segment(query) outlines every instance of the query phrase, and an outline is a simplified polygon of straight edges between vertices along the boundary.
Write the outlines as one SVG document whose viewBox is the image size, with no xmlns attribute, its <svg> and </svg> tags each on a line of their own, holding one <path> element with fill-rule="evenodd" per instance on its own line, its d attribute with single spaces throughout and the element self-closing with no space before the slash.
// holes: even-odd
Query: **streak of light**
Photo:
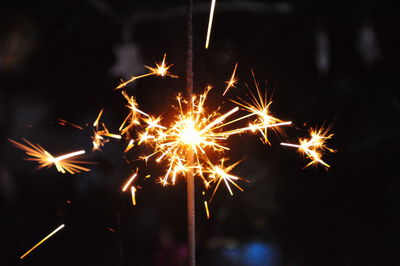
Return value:
<svg viewBox="0 0 400 266">
<path fill-rule="evenodd" d="M 129 179 L 124 185 L 122 189 L 122 190 L 124 193 L 135 178 L 137 175 L 137 169 L 136 171 Z"/>
<path fill-rule="evenodd" d="M 215 9 L 216 0 L 212 0 L 211 3 L 209 19 L 208 27 L 207 32 L 206 42 L 205 45 L 205 49 L 208 49 L 209 45 L 210 38 L 212 26 L 214 13 Z"/>
<path fill-rule="evenodd" d="M 78 164 L 88 164 L 88 162 L 78 160 L 76 159 L 71 159 L 80 155 L 85 154 L 85 150 L 81 150 L 69 153 L 56 157 L 52 155 L 41 146 L 38 144 L 34 144 L 25 139 L 23 139 L 28 145 L 23 144 L 10 139 L 8 140 L 16 147 L 25 151 L 25 153 L 34 158 L 27 158 L 27 160 L 38 162 L 40 166 L 37 168 L 42 168 L 49 167 L 54 164 L 58 172 L 64 173 L 68 172 L 71 174 L 79 173 L 82 171 L 89 171 L 91 170 Z"/>
<path fill-rule="evenodd" d="M 206 214 L 207 219 L 211 218 L 210 217 L 209 209 L 207 201 L 204 201 L 205 208 Z"/>
<path fill-rule="evenodd" d="M 331 166 L 322 160 L 322 156 L 324 151 L 334 152 L 336 151 L 326 146 L 326 140 L 330 139 L 334 135 L 329 133 L 330 128 L 325 128 L 321 127 L 320 129 L 315 128 L 315 129 L 311 128 L 309 131 L 310 135 L 310 138 L 299 138 L 299 144 L 285 143 L 281 143 L 282 146 L 293 147 L 298 149 L 301 153 L 305 154 L 307 158 L 311 160 L 305 167 L 311 166 L 312 165 L 321 164 L 327 168 Z"/>
<path fill-rule="evenodd" d="M 55 234 L 60 230 L 66 226 L 63 224 L 61 224 L 61 225 L 40 241 L 34 246 L 20 257 L 20 259 L 22 259 L 24 258 L 35 249 L 48 239 Z"/>
<path fill-rule="evenodd" d="M 131 189 L 132 204 L 135 206 L 136 204 L 136 189 L 133 185 L 131 188 Z"/>
<path fill-rule="evenodd" d="M 115 88 L 115 90 L 120 89 L 124 87 L 130 83 L 141 78 L 154 75 L 164 77 L 168 76 L 173 78 L 177 78 L 178 76 L 171 74 L 168 70 L 174 65 L 167 65 L 166 60 L 166 54 L 164 54 L 163 61 L 160 63 L 156 63 L 156 67 L 154 67 L 144 66 L 151 72 L 142 75 L 130 77 L 132 78 L 127 81 L 123 82 Z"/>
<path fill-rule="evenodd" d="M 127 146 L 124 151 L 125 154 L 127 152 L 134 147 L 134 139 L 130 139 L 130 140 Z"/>
<path fill-rule="evenodd" d="M 237 85 L 238 80 L 235 75 L 236 74 L 236 70 L 238 65 L 238 63 L 236 63 L 231 77 L 229 81 L 226 81 L 227 86 L 225 90 L 222 95 L 224 96 L 230 88 L 234 87 L 235 89 L 236 87 L 236 83 Z"/>
<path fill-rule="evenodd" d="M 80 126 L 70 122 L 64 119 L 59 118 L 59 124 L 63 126 L 69 125 L 76 128 L 80 130 L 83 130 L 83 127 Z"/>
</svg>

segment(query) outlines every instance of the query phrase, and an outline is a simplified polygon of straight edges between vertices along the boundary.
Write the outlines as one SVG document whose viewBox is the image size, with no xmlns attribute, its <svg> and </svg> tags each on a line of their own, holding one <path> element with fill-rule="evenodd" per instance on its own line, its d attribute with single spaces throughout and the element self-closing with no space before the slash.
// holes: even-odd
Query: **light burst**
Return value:
<svg viewBox="0 0 400 266">
<path fill-rule="evenodd" d="M 305 154 L 307 158 L 311 160 L 305 167 L 311 166 L 312 165 L 321 164 L 327 168 L 331 167 L 327 163 L 322 160 L 322 156 L 325 151 L 334 152 L 336 151 L 326 146 L 326 140 L 331 139 L 334 134 L 329 134 L 330 128 L 320 127 L 322 128 L 309 128 L 310 138 L 299 138 L 299 144 L 281 143 L 281 145 L 286 146 L 298 148 L 301 153 Z"/>
<path fill-rule="evenodd" d="M 247 116 L 250 117 L 256 117 L 249 124 L 246 129 L 254 132 L 258 131 L 262 136 L 261 140 L 266 144 L 270 144 L 268 137 L 268 129 L 271 129 L 277 133 L 283 136 L 284 132 L 281 126 L 290 125 L 293 123 L 290 121 L 284 121 L 276 117 L 271 113 L 270 108 L 272 100 L 268 99 L 267 94 L 263 94 L 257 82 L 254 80 L 255 85 L 256 89 L 256 94 L 250 91 L 249 96 L 249 100 L 245 100 L 241 99 L 238 101 L 233 100 L 233 102 L 241 106 L 243 110 L 249 113 Z M 253 75 L 254 78 L 254 72 Z"/>
<path fill-rule="evenodd" d="M 128 81 L 123 82 L 115 88 L 115 90 L 124 88 L 127 85 L 132 82 L 141 78 L 143 78 L 149 76 L 154 76 L 152 75 L 164 77 L 168 76 L 172 78 L 177 78 L 178 76 L 171 74 L 168 70 L 174 65 L 167 65 L 166 59 L 166 55 L 165 53 L 163 59 L 161 63 L 156 63 L 155 67 L 144 66 L 151 71 L 147 73 L 142 75 L 136 76 L 131 77 Z"/>
<path fill-rule="evenodd" d="M 206 168 L 205 172 L 210 174 L 209 175 L 209 184 L 211 183 L 215 183 L 215 187 L 212 195 L 210 200 L 213 200 L 212 199 L 220 185 L 222 181 L 224 182 L 231 196 L 233 196 L 233 192 L 230 185 L 233 185 L 242 192 L 243 190 L 236 182 L 239 180 L 246 180 L 244 179 L 230 174 L 231 170 L 237 166 L 240 162 L 240 161 L 228 166 L 224 166 L 225 158 L 220 159 L 220 164 L 217 165 L 211 164 Z"/>
<path fill-rule="evenodd" d="M 179 176 L 185 177 L 189 170 L 202 179 L 205 187 L 209 188 L 211 184 L 215 185 L 212 198 L 223 180 L 229 192 L 233 194 L 230 184 L 242 190 L 235 181 L 244 180 L 229 173 L 239 162 L 226 166 L 225 153 L 230 150 L 227 140 L 230 136 L 258 130 L 266 137 L 266 129 L 290 124 L 292 122 L 284 122 L 267 114 L 269 104 L 264 104 L 264 99 L 261 94 L 250 103 L 240 103 L 240 104 L 221 113 L 221 106 L 210 112 L 205 104 L 209 93 L 212 89 L 209 85 L 202 94 L 195 95 L 189 100 L 184 99 L 180 94 L 176 97 L 177 105 L 173 106 L 176 113 L 173 120 L 169 126 L 161 125 L 161 116 L 154 117 L 140 110 L 133 98 L 124 93 L 126 99 L 131 112 L 127 117 L 124 122 L 131 120 L 125 128 L 121 129 L 125 133 L 134 126 L 145 126 L 142 130 L 137 130 L 137 144 L 147 144 L 152 147 L 152 152 L 142 158 L 147 161 L 152 157 L 156 162 L 166 164 L 166 171 L 159 181 L 162 185 L 174 185 Z M 251 113 L 241 115 L 240 108 Z M 244 120 L 251 120 L 250 125 L 243 125 Z M 193 160 L 187 158 L 192 154 Z M 216 160 L 221 162 L 216 164 Z"/>
<path fill-rule="evenodd" d="M 83 171 L 89 171 L 91 170 L 78 164 L 87 164 L 90 162 L 80 161 L 76 157 L 80 155 L 85 154 L 85 150 L 81 150 L 69 153 L 56 157 L 55 157 L 47 151 L 39 144 L 34 144 L 27 140 L 23 139 L 27 145 L 18 142 L 11 139 L 9 140 L 12 144 L 18 148 L 25 151 L 26 154 L 33 158 L 27 158 L 27 160 L 34 161 L 40 164 L 38 168 L 47 168 L 54 165 L 59 172 L 63 173 L 67 172 L 71 174 L 79 173 Z"/>
</svg>

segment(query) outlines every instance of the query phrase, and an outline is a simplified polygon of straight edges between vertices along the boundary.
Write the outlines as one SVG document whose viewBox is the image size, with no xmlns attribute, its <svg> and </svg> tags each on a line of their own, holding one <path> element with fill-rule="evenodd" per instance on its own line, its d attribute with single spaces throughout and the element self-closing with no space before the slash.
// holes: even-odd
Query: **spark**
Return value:
<svg viewBox="0 0 400 266">
<path fill-rule="evenodd" d="M 37 162 L 41 165 L 37 168 L 44 168 L 49 167 L 54 164 L 57 170 L 62 173 L 66 173 L 67 172 L 71 174 L 79 173 L 82 171 L 89 171 L 91 170 L 78 164 L 86 164 L 89 162 L 86 162 L 74 159 L 72 158 L 86 153 L 82 150 L 73 152 L 56 157 L 52 155 L 41 146 L 38 144 L 34 144 L 25 139 L 23 139 L 28 145 L 23 144 L 10 139 L 8 140 L 16 147 L 20 149 L 25 151 L 25 153 L 34 158 L 28 158 L 26 159 Z"/>
<path fill-rule="evenodd" d="M 210 217 L 210 215 L 207 201 L 205 200 L 204 202 L 206 214 L 207 219 L 211 218 Z"/>
<path fill-rule="evenodd" d="M 130 139 L 130 140 L 125 150 L 124 151 L 125 154 L 127 152 L 134 147 L 134 139 Z"/>
<path fill-rule="evenodd" d="M 309 139 L 305 138 L 299 138 L 299 144 L 281 143 L 281 145 L 285 146 L 298 148 L 299 151 L 305 154 L 307 158 L 311 160 L 305 167 L 311 166 L 312 165 L 321 164 L 327 168 L 331 167 L 327 163 L 322 160 L 322 156 L 324 151 L 335 152 L 335 150 L 327 147 L 325 141 L 332 138 L 333 134 L 329 134 L 330 128 L 321 127 L 320 129 L 316 128 L 315 129 L 311 128 L 309 129 L 310 137 Z"/>
<path fill-rule="evenodd" d="M 233 192 L 230 185 L 234 185 L 236 187 L 241 191 L 243 191 L 243 190 L 235 181 L 241 180 L 245 180 L 245 179 L 229 174 L 230 171 L 237 166 L 240 162 L 241 161 L 238 161 L 233 164 L 228 166 L 224 166 L 224 161 L 227 159 L 221 159 L 219 165 L 209 165 L 209 166 L 205 171 L 209 173 L 209 179 L 210 177 L 209 183 L 216 183 L 213 193 L 211 197 L 211 201 L 223 180 L 231 196 L 233 196 Z"/>
<path fill-rule="evenodd" d="M 59 124 L 63 126 L 69 125 L 76 128 L 80 130 L 83 130 L 83 127 L 80 126 L 75 124 L 63 119 L 59 118 Z"/>
<path fill-rule="evenodd" d="M 100 119 L 103 113 L 103 109 L 101 109 L 96 119 L 93 124 L 93 127 L 97 127 L 99 124 Z"/>
<path fill-rule="evenodd" d="M 115 90 L 120 89 L 124 87 L 128 84 L 134 81 L 145 77 L 154 75 L 164 77 L 168 76 L 173 78 L 177 78 L 178 76 L 171 74 L 168 70 L 174 65 L 167 65 L 166 60 L 166 55 L 165 53 L 163 59 L 161 63 L 156 63 L 156 67 L 154 67 L 144 66 L 151 71 L 147 73 L 142 75 L 130 77 L 132 78 L 127 81 L 123 82 L 115 88 Z"/>
<path fill-rule="evenodd" d="M 40 241 L 34 246 L 29 250 L 21 256 L 20 255 L 20 259 L 23 259 L 25 257 L 35 249 L 48 239 L 55 234 L 60 230 L 66 226 L 63 224 L 61 224 L 61 225 Z"/>
<path fill-rule="evenodd" d="M 255 81 L 256 90 L 256 94 L 250 91 L 250 95 L 249 96 L 250 100 L 248 101 L 240 99 L 240 101 L 231 101 L 242 107 L 244 111 L 249 113 L 246 117 L 251 117 L 255 116 L 256 118 L 250 123 L 248 127 L 238 130 L 247 130 L 255 132 L 256 131 L 260 132 L 262 136 L 262 141 L 266 144 L 270 144 L 268 137 L 268 129 L 271 129 L 280 135 L 284 135 L 284 131 L 282 130 L 281 126 L 290 125 L 293 123 L 290 121 L 284 121 L 272 115 L 270 108 L 272 101 L 267 97 L 266 92 L 264 96 L 261 91 L 257 82 Z M 254 78 L 254 72 L 253 75 Z"/>
<path fill-rule="evenodd" d="M 131 189 L 132 204 L 135 206 L 136 204 L 136 189 L 133 185 L 131 188 Z"/>
<path fill-rule="evenodd" d="M 125 184 L 122 189 L 122 190 L 124 193 L 135 178 L 137 175 L 138 168 L 137 170 L 136 168 L 136 171 L 129 179 Z"/>
<path fill-rule="evenodd" d="M 210 217 L 210 214 L 207 200 L 204 200 L 204 205 L 207 219 L 211 218 Z M 205 191 L 202 191 L 202 195 L 205 196 Z"/>
<path fill-rule="evenodd" d="M 215 9 L 216 0 L 212 0 L 211 3 L 209 19 L 208 27 L 207 31 L 207 35 L 206 40 L 205 49 L 208 49 L 209 45 L 210 38 L 212 26 L 214 13 Z"/>
<path fill-rule="evenodd" d="M 122 123 L 119 129 L 122 135 L 126 134 L 133 126 L 137 126 L 140 125 L 140 121 L 142 117 L 142 116 L 149 117 L 149 115 L 145 113 L 138 109 L 138 105 L 136 100 L 133 96 L 129 96 L 125 91 L 122 91 L 122 94 L 127 101 L 128 102 L 126 106 L 130 111 Z"/>
<path fill-rule="evenodd" d="M 238 63 L 236 63 L 231 77 L 229 81 L 226 81 L 227 86 L 225 90 L 222 95 L 224 96 L 230 88 L 234 87 L 235 89 L 236 87 L 236 83 L 237 85 L 238 80 L 235 75 L 236 73 L 236 71 Z"/>
<path fill-rule="evenodd" d="M 103 138 L 105 137 L 117 139 L 121 139 L 121 135 L 110 133 L 105 124 L 100 122 L 101 117 L 103 113 L 103 109 L 102 108 L 93 124 L 94 130 L 93 128 L 94 133 L 92 137 L 93 150 L 100 150 L 108 141 L 108 139 Z M 99 127 L 100 128 L 102 129 L 100 131 Z"/>
<path fill-rule="evenodd" d="M 167 65 L 166 62 L 166 54 L 164 54 L 163 60 L 160 64 L 156 63 L 156 67 L 155 68 L 147 66 L 145 66 L 146 68 L 150 70 L 153 75 L 161 76 L 163 77 L 168 76 L 174 78 L 178 78 L 178 76 L 171 74 L 168 70 L 174 65 Z"/>
</svg>

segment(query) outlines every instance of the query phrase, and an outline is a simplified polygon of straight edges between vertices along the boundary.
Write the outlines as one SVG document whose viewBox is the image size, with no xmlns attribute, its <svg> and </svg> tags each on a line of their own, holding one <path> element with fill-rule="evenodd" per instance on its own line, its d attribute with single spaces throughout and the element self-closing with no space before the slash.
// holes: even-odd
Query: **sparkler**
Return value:
<svg viewBox="0 0 400 266">
<path fill-rule="evenodd" d="M 140 133 L 137 140 L 139 144 L 144 143 L 153 147 L 153 152 L 143 158 L 147 161 L 150 158 L 155 157 L 155 161 L 159 163 L 163 161 L 167 163 L 166 172 L 159 182 L 164 185 L 175 184 L 178 176 L 185 176 L 190 171 L 201 178 L 206 188 L 212 183 L 216 183 L 215 193 L 222 180 L 228 188 L 229 192 L 233 194 L 229 184 L 232 184 L 242 190 L 233 180 L 241 179 L 227 173 L 239 163 L 224 167 L 223 163 L 227 160 L 223 159 L 220 165 L 215 165 L 210 158 L 211 154 L 221 157 L 230 149 L 225 142 L 231 135 L 259 130 L 268 142 L 266 132 L 267 128 L 276 128 L 284 125 L 288 125 L 292 122 L 283 122 L 268 113 L 269 105 L 258 91 L 259 98 L 255 98 L 251 104 L 240 103 L 241 108 L 251 113 L 240 117 L 230 118 L 241 109 L 237 106 L 221 114 L 218 110 L 208 113 L 205 104 L 211 87 L 207 87 L 202 94 L 193 96 L 189 101 L 178 95 L 176 99 L 178 104 L 174 109 L 177 113 L 175 119 L 168 128 L 160 124 L 161 118 L 154 119 L 146 113 L 140 110 L 136 104 L 134 110 L 139 115 L 135 117 L 136 125 L 147 124 L 144 132 Z M 223 129 L 227 126 L 253 116 L 257 117 L 250 126 L 239 127 L 225 130 Z M 188 153 L 193 153 L 193 162 L 189 162 L 187 158 Z M 125 94 L 125 99 L 132 100 Z"/>
<path fill-rule="evenodd" d="M 90 171 L 90 169 L 79 165 L 80 164 L 88 164 L 88 162 L 78 160 L 73 158 L 86 153 L 84 150 L 81 150 L 73 152 L 56 157 L 52 155 L 41 146 L 38 144 L 34 144 L 25 139 L 23 139 L 28 145 L 23 144 L 15 141 L 11 139 L 8 140 L 16 147 L 25 151 L 25 153 L 34 158 L 27 158 L 27 160 L 38 162 L 40 166 L 37 168 L 47 168 L 54 164 L 57 170 L 62 173 L 66 173 L 67 172 L 71 174 L 79 173 L 82 171 Z"/>
<path fill-rule="evenodd" d="M 320 129 L 316 128 L 315 129 L 311 128 L 309 131 L 311 138 L 307 139 L 307 138 L 299 138 L 299 144 L 281 143 L 281 145 L 286 146 L 298 148 L 300 152 L 305 154 L 307 158 L 311 160 L 305 167 L 311 166 L 312 165 L 321 164 L 327 168 L 331 167 L 321 159 L 324 151 L 335 152 L 335 150 L 327 147 L 325 142 L 334 135 L 329 133 L 330 128 L 325 128 L 321 127 Z"/>
<path fill-rule="evenodd" d="M 234 187 L 243 192 L 238 182 L 247 180 L 230 173 L 241 161 L 225 165 L 228 160 L 226 154 L 230 149 L 226 141 L 230 136 L 246 133 L 260 133 L 262 142 L 271 145 L 267 132 L 271 130 L 280 135 L 285 135 L 282 126 L 291 125 L 292 121 L 284 121 L 274 116 L 270 109 L 272 102 L 266 95 L 262 93 L 256 80 L 256 93 L 250 92 L 248 100 L 231 100 L 236 106 L 223 111 L 220 106 L 212 111 L 205 105 L 211 86 L 207 87 L 202 94 L 193 94 L 192 7 L 193 1 L 189 0 L 188 17 L 188 40 L 186 85 L 188 92 L 187 98 L 179 94 L 176 98 L 177 104 L 174 108 L 175 114 L 174 119 L 167 125 L 161 123 L 162 116 L 153 116 L 140 110 L 135 97 L 128 95 L 123 89 L 122 94 L 127 102 L 126 107 L 130 110 L 119 128 L 119 134 L 110 133 L 105 124 L 100 122 L 103 112 L 102 108 L 93 124 L 94 135 L 92 137 L 93 150 L 100 150 L 110 138 L 118 139 L 124 138 L 129 141 L 123 153 L 130 151 L 136 143 L 149 145 L 152 149 L 151 153 L 142 157 L 146 162 L 152 157 L 156 162 L 166 166 L 164 175 L 158 179 L 163 186 L 176 184 L 178 177 L 185 177 L 187 181 L 188 193 L 188 220 L 189 254 L 190 265 L 194 265 L 195 252 L 194 195 L 194 178 L 199 177 L 207 190 L 213 186 L 211 197 L 209 201 L 203 200 L 207 218 L 210 219 L 209 204 L 223 182 L 231 196 Z M 14 146 L 24 150 L 26 154 L 32 157 L 28 159 L 39 163 L 39 168 L 48 167 L 54 165 L 59 172 L 73 174 L 91 170 L 78 164 L 88 163 L 76 159 L 77 156 L 84 154 L 84 150 L 78 151 L 55 157 L 38 144 L 34 144 L 24 139 L 27 145 L 11 140 Z M 294 147 L 304 154 L 311 160 L 306 167 L 320 163 L 326 167 L 331 167 L 321 159 L 324 151 L 335 152 L 324 143 L 334 135 L 328 133 L 329 129 L 310 129 L 311 139 L 299 139 L 299 144 L 280 143 L 284 146 Z M 163 60 L 154 67 L 144 66 L 150 71 L 144 75 L 135 76 L 119 85 L 115 89 L 121 89 L 130 83 L 138 79 L 150 76 L 156 76 L 178 78 L 168 71 L 173 65 L 167 65 L 165 53 Z M 132 204 L 136 206 L 136 187 L 132 184 L 138 173 L 138 168 L 135 173 L 128 179 L 122 188 L 123 193 L 130 187 Z M 222 95 L 225 96 L 229 89 L 236 86 L 238 82 L 236 72 L 238 64 L 236 63 L 230 79 Z M 212 0 L 207 35 L 206 50 L 209 43 L 216 0 Z M 47 239 L 65 226 L 61 225 L 21 257 L 23 258 Z M 73 126 L 82 129 L 76 125 L 60 119 L 60 124 Z M 149 178 L 150 174 L 144 177 Z"/>
<path fill-rule="evenodd" d="M 30 253 L 44 242 L 55 234 L 60 230 L 66 226 L 63 224 L 61 224 L 61 225 L 40 241 L 34 246 L 29 250 L 21 256 L 20 255 L 20 259 L 22 259 L 24 258 Z"/>
<path fill-rule="evenodd" d="M 285 135 L 282 126 L 291 125 L 292 121 L 284 121 L 274 116 L 270 110 L 272 102 L 261 90 L 255 80 L 256 93 L 249 92 L 249 98 L 245 100 L 241 99 L 231 101 L 235 106 L 223 111 L 221 106 L 210 111 L 206 103 L 208 95 L 213 87 L 208 86 L 201 95 L 189 93 L 189 97 L 183 97 L 180 93 L 176 98 L 177 103 L 173 108 L 175 114 L 174 119 L 167 125 L 162 125 L 162 116 L 153 116 L 141 110 L 135 98 L 122 91 L 123 96 L 127 102 L 126 107 L 130 110 L 119 128 L 120 134 L 110 133 L 105 124 L 100 122 L 103 112 L 102 108 L 93 124 L 94 135 L 92 136 L 93 150 L 99 150 L 110 138 L 121 139 L 123 135 L 128 142 L 124 152 L 128 152 L 137 144 L 146 144 L 152 148 L 152 152 L 142 158 L 147 161 L 152 158 L 158 163 L 166 165 L 165 174 L 158 180 L 164 186 L 176 183 L 179 177 L 186 177 L 188 184 L 189 194 L 194 193 L 194 178 L 199 176 L 207 190 L 213 186 L 211 198 L 203 202 L 208 220 L 210 216 L 209 205 L 223 182 L 231 196 L 234 188 L 244 191 L 237 181 L 248 181 L 231 173 L 240 161 L 230 164 L 225 164 L 228 159 L 226 155 L 230 148 L 226 141 L 230 136 L 246 133 L 260 133 L 262 142 L 271 145 L 268 132 L 272 130 L 279 135 Z M 86 163 L 75 158 L 85 153 L 84 149 L 78 151 L 55 157 L 38 144 L 34 144 L 24 139 L 27 145 L 15 141 L 10 139 L 14 146 L 24 150 L 26 154 L 32 157 L 28 159 L 39 163 L 39 168 L 48 167 L 54 164 L 57 170 L 62 173 L 68 172 L 72 174 L 91 170 L 78 164 Z M 281 143 L 281 145 L 294 147 L 306 155 L 312 161 L 305 167 L 319 163 L 328 168 L 330 166 L 321 159 L 324 151 L 335 152 L 324 143 L 334 135 L 328 133 L 329 129 L 319 129 L 310 129 L 311 139 L 299 139 L 299 144 Z M 136 206 L 136 187 L 132 185 L 133 181 L 137 176 L 138 168 L 135 173 L 127 180 L 122 189 L 124 193 L 130 186 L 132 204 Z M 231 77 L 223 94 L 227 92 L 229 88 L 236 86 L 237 80 L 236 75 L 237 63 Z M 167 71 L 170 66 L 165 67 L 165 56 L 162 64 L 156 67 L 166 68 L 164 74 L 176 77 Z M 194 223 L 194 208 L 190 210 L 189 216 L 190 223 Z M 190 204 L 194 204 L 194 197 L 188 197 Z M 189 235 L 194 234 L 194 224 L 192 226 Z M 62 124 L 70 124 L 63 120 Z M 193 237 L 189 242 L 195 242 Z"/>
</svg>

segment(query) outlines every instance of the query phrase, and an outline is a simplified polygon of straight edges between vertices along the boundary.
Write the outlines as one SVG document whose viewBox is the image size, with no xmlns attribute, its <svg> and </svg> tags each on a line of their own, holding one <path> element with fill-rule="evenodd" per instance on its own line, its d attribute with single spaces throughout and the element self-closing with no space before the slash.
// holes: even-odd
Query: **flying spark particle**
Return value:
<svg viewBox="0 0 400 266">
<path fill-rule="evenodd" d="M 60 230 L 66 226 L 63 224 L 61 224 L 61 225 L 40 241 L 34 246 L 20 257 L 20 259 L 22 259 L 24 258 L 35 249 L 48 239 L 55 234 Z"/>
<path fill-rule="evenodd" d="M 209 19 L 208 27 L 207 31 L 207 35 L 206 40 L 205 49 L 208 49 L 209 45 L 210 38 L 212 26 L 214 13 L 215 9 L 216 0 L 212 0 L 211 3 Z"/>
</svg>

